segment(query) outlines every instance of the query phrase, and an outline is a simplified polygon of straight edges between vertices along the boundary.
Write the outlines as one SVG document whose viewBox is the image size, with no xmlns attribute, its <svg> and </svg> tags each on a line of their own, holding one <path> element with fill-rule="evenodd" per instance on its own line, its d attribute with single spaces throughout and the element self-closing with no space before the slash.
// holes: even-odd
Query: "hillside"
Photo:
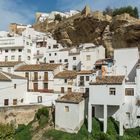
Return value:
<svg viewBox="0 0 140 140">
<path fill-rule="evenodd" d="M 47 25 L 45 24 L 45 30 L 43 31 L 49 31 L 53 33 L 54 38 L 58 40 L 60 43 L 65 44 L 69 46 L 73 45 L 77 45 L 81 43 L 86 43 L 91 42 L 97 44 L 97 45 L 102 44 L 107 48 L 107 54 L 108 56 L 112 55 L 113 49 L 116 48 L 134 47 L 138 47 L 140 50 L 140 20 L 132 17 L 128 14 L 116 15 L 118 16 L 113 17 L 113 18 L 107 15 L 103 15 L 103 13 L 101 12 L 91 12 L 89 8 L 86 7 L 81 13 L 81 14 L 76 15 L 73 17 L 64 20 L 59 23 Z M 35 30 L 39 30 L 38 26 Z M 44 25 L 40 25 L 43 26 L 44 26 Z"/>
</svg>

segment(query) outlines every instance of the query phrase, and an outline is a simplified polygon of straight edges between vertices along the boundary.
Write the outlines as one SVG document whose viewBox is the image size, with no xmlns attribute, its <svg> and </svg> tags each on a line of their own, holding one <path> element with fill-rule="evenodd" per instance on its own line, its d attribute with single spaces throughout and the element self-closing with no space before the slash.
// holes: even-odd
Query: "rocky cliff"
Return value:
<svg viewBox="0 0 140 140">
<path fill-rule="evenodd" d="M 103 15 L 103 13 L 101 12 L 91 12 L 88 7 L 86 12 L 86 8 L 81 12 L 82 13 L 70 18 L 62 21 L 54 26 L 50 28 L 48 25 L 47 31 L 51 31 L 53 34 L 54 38 L 58 40 L 61 43 L 68 45 L 68 46 L 77 45 L 81 43 L 87 43 L 91 42 L 100 45 L 100 44 L 104 45 L 107 51 L 108 56 L 112 55 L 113 49 L 116 48 L 134 47 L 138 47 L 140 50 L 140 20 L 136 19 L 132 17 L 127 14 L 119 15 L 113 18 L 107 15 Z"/>
</svg>

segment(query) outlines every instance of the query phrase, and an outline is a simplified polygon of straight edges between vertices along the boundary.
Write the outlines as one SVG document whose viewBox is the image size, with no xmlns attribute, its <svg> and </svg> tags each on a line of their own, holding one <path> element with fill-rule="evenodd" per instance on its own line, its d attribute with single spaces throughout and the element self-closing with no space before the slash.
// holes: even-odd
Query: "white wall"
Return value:
<svg viewBox="0 0 140 140">
<path fill-rule="evenodd" d="M 86 101 L 82 101 L 80 104 L 66 103 L 62 103 L 56 102 L 55 115 L 55 129 L 56 129 L 72 133 L 77 133 L 77 132 L 80 128 L 83 123 L 84 119 L 84 108 L 85 104 L 84 102 Z M 65 106 L 69 106 L 69 112 L 65 112 Z"/>
<path fill-rule="evenodd" d="M 0 106 L 4 106 L 4 99 L 9 99 L 9 106 L 12 106 L 13 104 L 13 99 L 17 99 L 18 103 L 17 101 L 17 105 L 20 105 L 25 104 L 26 91 L 27 87 L 27 81 L 23 79 L 24 80 L 20 79 L 22 80 L 18 79 L 14 79 L 10 82 L 0 82 Z M 16 89 L 14 89 L 14 84 L 16 84 Z M 22 98 L 24 102 L 22 103 L 21 104 L 21 100 Z"/>
<path fill-rule="evenodd" d="M 114 53 L 115 67 L 116 75 L 124 75 L 128 76 L 130 81 L 134 81 L 135 74 L 136 64 L 138 61 L 139 57 L 139 53 L 138 48 L 125 48 L 123 49 L 116 49 L 115 48 Z M 134 67 L 134 71 L 133 69 Z"/>
<path fill-rule="evenodd" d="M 125 97 L 124 93 L 125 93 L 124 89 L 124 85 L 90 85 L 89 88 L 90 86 L 89 96 L 89 100 L 90 104 L 97 105 L 104 105 L 102 104 L 109 105 L 121 105 L 124 101 L 124 97 Z M 109 88 L 116 88 L 116 95 L 110 95 L 109 92 Z"/>
</svg>

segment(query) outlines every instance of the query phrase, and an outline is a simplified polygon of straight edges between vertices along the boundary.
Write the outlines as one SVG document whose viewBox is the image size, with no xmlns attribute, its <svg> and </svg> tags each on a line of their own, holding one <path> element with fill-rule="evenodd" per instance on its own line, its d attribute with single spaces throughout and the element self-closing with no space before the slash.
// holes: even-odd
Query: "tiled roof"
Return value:
<svg viewBox="0 0 140 140">
<path fill-rule="evenodd" d="M 77 73 L 78 72 L 74 71 L 67 70 L 65 71 L 60 72 L 53 77 L 55 78 L 59 78 L 72 79 L 76 78 L 77 74 Z"/>
<path fill-rule="evenodd" d="M 96 71 L 92 70 L 82 70 L 77 73 L 80 75 L 84 75 L 89 74 L 96 73 Z"/>
<path fill-rule="evenodd" d="M 1 72 L 0 73 L 0 81 L 11 81 L 11 79 L 9 78 Z"/>
<path fill-rule="evenodd" d="M 122 84 L 122 83 L 124 80 L 125 76 L 106 76 L 102 77 L 98 76 L 97 78 L 96 76 L 96 81 L 95 82 L 91 82 L 90 85 L 98 85 L 107 84 L 111 85 L 118 84 Z"/>
<path fill-rule="evenodd" d="M 87 96 L 83 96 L 87 94 L 82 93 L 68 93 L 66 94 L 60 98 L 56 100 L 56 102 L 60 102 L 69 103 L 79 103 L 83 100 L 85 100 L 83 99 Z"/>
<path fill-rule="evenodd" d="M 24 62 L 16 61 L 10 61 L 4 62 L 6 61 L 0 61 L 0 67 L 14 67 L 14 66 L 19 64 L 22 63 Z"/>
<path fill-rule="evenodd" d="M 58 67 L 59 66 L 61 65 L 59 64 L 50 64 L 46 63 L 48 64 L 35 64 L 27 65 L 23 65 L 17 68 L 15 71 L 52 71 Z"/>
<path fill-rule="evenodd" d="M 27 79 L 24 77 L 13 74 L 5 72 L 1 72 L 3 73 L 12 79 Z"/>
</svg>

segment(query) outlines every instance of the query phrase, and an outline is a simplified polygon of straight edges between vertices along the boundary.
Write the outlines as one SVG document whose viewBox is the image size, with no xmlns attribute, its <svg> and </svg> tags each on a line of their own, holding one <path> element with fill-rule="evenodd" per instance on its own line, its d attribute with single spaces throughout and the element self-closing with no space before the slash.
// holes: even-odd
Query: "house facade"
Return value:
<svg viewBox="0 0 140 140">
<path fill-rule="evenodd" d="M 77 133 L 80 129 L 84 122 L 85 116 L 85 106 L 86 102 L 85 99 L 84 94 L 80 93 L 69 93 L 56 100 L 55 111 L 55 129 L 71 133 Z"/>
<path fill-rule="evenodd" d="M 26 93 L 27 83 L 27 79 L 26 79 L 23 77 L 16 75 L 4 72 L 0 72 L 0 106 L 4 107 L 9 106 L 25 105 L 26 103 Z"/>
</svg>

